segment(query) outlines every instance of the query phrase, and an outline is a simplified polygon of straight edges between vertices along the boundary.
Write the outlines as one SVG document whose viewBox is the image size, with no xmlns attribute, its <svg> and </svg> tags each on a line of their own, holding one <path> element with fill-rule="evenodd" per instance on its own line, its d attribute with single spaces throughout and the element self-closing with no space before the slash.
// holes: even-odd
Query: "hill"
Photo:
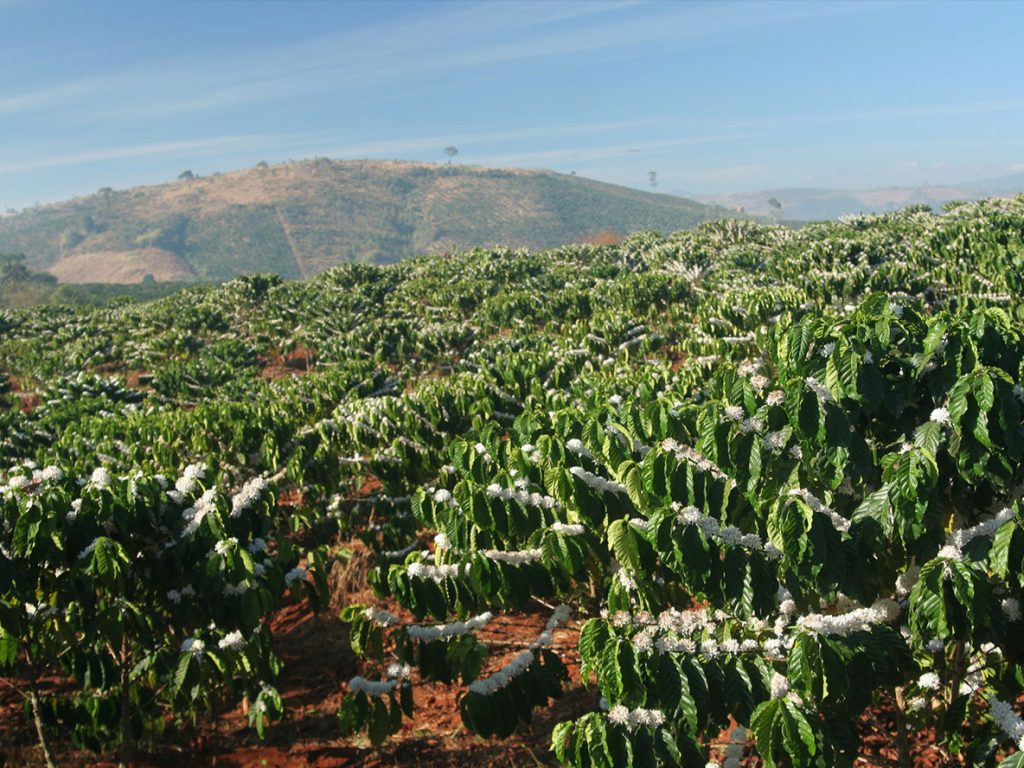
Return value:
<svg viewBox="0 0 1024 768">
<path fill-rule="evenodd" d="M 834 219 L 846 214 L 893 212 L 914 204 L 925 204 L 937 210 L 947 203 L 954 201 L 974 201 L 989 197 L 1006 197 L 1024 191 L 1024 173 L 1003 177 L 943 186 L 893 187 L 864 190 L 813 188 L 797 188 L 775 189 L 694 197 L 702 203 L 723 207 L 752 216 L 778 216 L 790 221 L 816 221 Z M 773 199 L 782 205 L 778 210 L 768 202 Z"/>
<path fill-rule="evenodd" d="M 898 187 L 868 190 L 819 189 L 813 188 L 776 189 L 741 193 L 728 193 L 698 198 L 704 203 L 721 206 L 755 216 L 770 216 L 774 214 L 793 221 L 819 221 L 835 219 L 844 215 L 862 213 L 885 213 L 900 210 L 910 205 L 923 204 L 938 209 L 947 202 L 958 200 L 976 200 L 986 195 L 958 187 Z M 773 199 L 781 203 L 781 209 L 774 209 L 768 201 Z"/>
<path fill-rule="evenodd" d="M 540 249 L 591 239 L 604 231 L 624 235 L 640 230 L 674 231 L 729 214 L 725 210 L 665 194 L 655 194 L 542 170 L 508 170 L 402 162 L 340 161 L 318 158 L 163 184 L 120 191 L 105 189 L 93 195 L 0 218 L 0 252 L 22 252 L 30 269 L 44 270 L 67 282 L 137 282 L 149 273 L 158 281 L 226 279 L 246 272 L 269 271 L 288 278 L 306 277 L 343 262 L 390 263 L 407 256 L 494 245 Z"/>
</svg>

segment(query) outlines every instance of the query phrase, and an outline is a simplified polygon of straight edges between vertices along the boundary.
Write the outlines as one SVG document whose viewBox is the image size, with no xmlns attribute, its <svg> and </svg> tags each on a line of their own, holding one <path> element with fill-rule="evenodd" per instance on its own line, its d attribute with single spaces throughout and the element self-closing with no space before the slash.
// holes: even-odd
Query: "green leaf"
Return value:
<svg viewBox="0 0 1024 768">
<path fill-rule="evenodd" d="M 640 570 L 640 555 L 634 533 L 630 530 L 628 521 L 621 519 L 613 522 L 609 525 L 607 535 L 609 546 L 620 564 L 626 567 L 632 574 Z"/>
<path fill-rule="evenodd" d="M 753 712 L 750 719 L 750 729 L 753 735 L 758 753 L 768 768 L 776 768 L 776 763 L 774 758 L 781 745 L 781 736 L 778 724 L 782 716 L 782 702 L 778 699 L 771 699 L 760 704 Z"/>
<path fill-rule="evenodd" d="M 786 750 L 796 766 L 802 766 L 810 764 L 810 760 L 816 752 L 816 742 L 811 726 L 802 712 L 795 703 L 784 700 L 781 710 L 782 715 L 783 737 Z"/>
<path fill-rule="evenodd" d="M 172 695 L 176 697 L 185 685 L 193 659 L 193 653 L 182 653 L 178 660 L 173 680 L 172 689 Z"/>
<path fill-rule="evenodd" d="M 19 646 L 18 639 L 0 629 L 0 666 L 13 666 L 17 660 Z"/>
<path fill-rule="evenodd" d="M 608 643 L 602 652 L 599 673 L 600 688 L 607 698 L 614 700 L 619 700 L 623 698 L 623 674 L 620 667 L 617 643 Z"/>
<path fill-rule="evenodd" d="M 391 717 L 388 707 L 382 699 L 378 698 L 373 702 L 368 724 L 368 737 L 373 745 L 377 746 L 383 743 L 391 733 Z"/>
</svg>

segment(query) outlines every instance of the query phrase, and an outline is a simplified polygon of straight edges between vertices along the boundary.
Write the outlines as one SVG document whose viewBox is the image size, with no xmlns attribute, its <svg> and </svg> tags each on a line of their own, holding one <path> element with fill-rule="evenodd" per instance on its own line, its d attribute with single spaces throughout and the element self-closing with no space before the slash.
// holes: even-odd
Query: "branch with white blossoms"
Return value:
<svg viewBox="0 0 1024 768">
<path fill-rule="evenodd" d="M 295 583 L 307 581 L 308 573 L 305 569 L 299 566 L 297 566 L 285 574 L 285 582 L 287 587 L 291 588 Z"/>
<path fill-rule="evenodd" d="M 568 471 L 592 488 L 601 492 L 607 492 L 624 494 L 627 493 L 626 486 L 617 482 L 608 480 L 595 474 L 589 472 L 581 467 L 575 466 Z"/>
<path fill-rule="evenodd" d="M 916 682 L 916 685 L 923 690 L 937 691 L 943 685 L 941 679 L 937 673 L 933 672 L 926 672 L 921 674 Z"/>
<path fill-rule="evenodd" d="M 1024 750 L 1024 721 L 1014 711 L 1011 705 L 991 694 L 988 698 L 991 716 L 993 720 L 1009 740 L 1014 741 L 1020 750 Z"/>
<path fill-rule="evenodd" d="M 538 463 L 542 457 L 538 449 L 533 445 L 529 443 L 521 445 L 520 450 L 523 457 L 527 462 L 534 464 Z"/>
<path fill-rule="evenodd" d="M 557 508 L 561 505 L 555 498 L 536 492 L 528 492 L 520 488 L 511 489 L 503 488 L 498 483 L 491 483 L 484 491 L 490 498 L 496 498 L 506 501 L 514 500 L 525 506 L 533 506 L 548 510 Z"/>
<path fill-rule="evenodd" d="M 35 605 L 31 603 L 24 603 L 24 609 L 31 623 L 42 621 L 54 615 L 60 615 L 65 612 L 61 609 L 41 602 Z"/>
<path fill-rule="evenodd" d="M 646 709 L 638 707 L 631 710 L 622 705 L 614 705 L 608 712 L 607 718 L 611 722 L 624 727 L 633 732 L 641 727 L 657 728 L 664 724 L 666 720 L 664 713 L 660 710 Z"/>
<path fill-rule="evenodd" d="M 46 484 L 60 482 L 64 477 L 63 471 L 57 466 L 51 465 L 39 470 L 33 470 L 32 479 L 34 483 L 41 484 Z"/>
<path fill-rule="evenodd" d="M 193 495 L 200 480 L 204 479 L 208 466 L 203 463 L 195 463 L 187 466 L 182 475 L 175 483 L 175 490 L 167 493 L 177 503 L 183 503 L 186 498 Z"/>
<path fill-rule="evenodd" d="M 585 533 L 585 526 L 578 524 L 568 524 L 559 522 L 555 522 L 550 526 L 549 530 L 555 533 L 567 536 L 577 536 Z"/>
<path fill-rule="evenodd" d="M 410 553 L 415 550 L 420 546 L 420 541 L 415 540 L 404 548 L 400 550 L 385 550 L 381 552 L 381 557 L 387 560 L 396 560 L 405 558 Z"/>
<path fill-rule="evenodd" d="M 240 491 L 232 496 L 232 508 L 230 513 L 230 517 L 235 518 L 239 517 L 255 503 L 263 492 L 267 489 L 268 485 L 267 481 L 261 477 L 255 477 L 244 484 Z"/>
<path fill-rule="evenodd" d="M 881 600 L 867 608 L 856 608 L 846 613 L 834 615 L 818 614 L 810 614 L 802 616 L 795 622 L 798 627 L 820 635 L 845 637 L 854 632 L 861 631 L 869 631 L 873 626 L 887 623 L 897 617 L 900 611 L 898 604 L 890 600 Z"/>
<path fill-rule="evenodd" d="M 186 523 L 181 535 L 182 538 L 190 537 L 197 531 L 205 517 L 215 510 L 216 488 L 209 488 L 193 504 L 182 512 L 182 518 Z"/>
<path fill-rule="evenodd" d="M 98 546 L 104 546 L 108 540 L 103 537 L 97 537 L 78 554 L 78 559 L 82 559 L 90 556 Z"/>
<path fill-rule="evenodd" d="M 400 619 L 395 615 L 384 609 L 377 609 L 369 605 L 364 612 L 365 617 L 369 620 L 387 627 L 393 626 L 399 623 Z"/>
<path fill-rule="evenodd" d="M 538 548 L 533 548 L 529 549 L 516 551 L 507 551 L 490 549 L 480 552 L 487 558 L 496 562 L 500 562 L 511 565 L 521 565 L 539 561 L 543 555 L 542 549 Z"/>
<path fill-rule="evenodd" d="M 465 621 L 458 621 L 446 624 L 428 625 L 413 624 L 406 627 L 406 633 L 410 638 L 424 642 L 431 642 L 441 639 L 447 639 L 463 635 L 469 632 L 483 628 L 492 620 L 493 614 L 489 612 L 484 612 Z"/>
<path fill-rule="evenodd" d="M 850 521 L 840 515 L 822 502 L 808 490 L 803 488 L 795 488 L 788 491 L 787 495 L 801 498 L 811 509 L 814 512 L 828 517 L 837 531 L 844 532 L 848 532 L 851 525 Z"/>
<path fill-rule="evenodd" d="M 1008 622 L 1015 622 L 1021 620 L 1021 609 L 1019 601 L 1015 598 L 1009 597 L 1001 600 L 1001 609 Z"/>
<path fill-rule="evenodd" d="M 572 438 L 566 442 L 565 447 L 572 453 L 582 458 L 594 460 L 594 458 L 590 451 L 586 448 L 582 441 L 576 438 Z"/>
<path fill-rule="evenodd" d="M 251 588 L 251 584 L 245 578 L 236 584 L 226 583 L 222 589 L 222 594 L 225 596 L 236 596 L 244 594 Z M 257 564 L 257 575 L 261 575 L 259 571 L 260 564 Z"/>
<path fill-rule="evenodd" d="M 830 402 L 834 401 L 834 397 L 831 391 L 824 385 L 814 377 L 808 376 L 803 380 L 808 389 L 815 393 L 822 402 Z"/>
<path fill-rule="evenodd" d="M 772 658 L 780 657 L 786 644 L 781 635 L 788 621 L 778 620 L 774 626 L 758 618 L 742 621 L 717 610 L 712 614 L 699 610 L 681 611 L 670 607 L 656 617 L 645 610 L 632 615 L 625 611 L 616 612 L 610 621 L 615 628 L 642 627 L 630 639 L 637 652 L 647 652 L 653 649 L 661 654 L 680 653 L 688 655 L 702 654 L 712 659 L 721 654 L 765 654 Z M 727 622 L 729 627 L 730 638 L 720 641 L 713 636 L 720 624 Z M 735 636 L 743 634 L 754 636 L 739 640 Z M 759 637 L 770 631 L 774 634 L 769 637 Z"/>
<path fill-rule="evenodd" d="M 184 587 L 180 590 L 172 589 L 167 592 L 167 597 L 173 604 L 180 604 L 182 597 L 188 597 L 195 596 L 196 592 L 193 586 L 190 584 Z"/>
<path fill-rule="evenodd" d="M 544 629 L 530 648 L 535 649 L 549 646 L 553 638 L 553 631 L 567 620 L 571 612 L 571 608 L 567 605 L 561 604 L 555 608 Z"/>
<path fill-rule="evenodd" d="M 205 650 L 205 643 L 202 639 L 196 638 L 187 638 L 182 643 L 180 651 L 181 654 L 190 653 L 198 657 L 202 656 Z"/>
<path fill-rule="evenodd" d="M 698 471 L 710 473 L 712 477 L 718 480 L 727 480 L 728 476 L 710 460 L 689 445 L 681 444 L 673 438 L 667 438 L 660 443 L 663 450 L 673 453 L 678 459 L 686 461 L 695 467 Z"/>
<path fill-rule="evenodd" d="M 222 650 L 240 650 L 245 644 L 245 639 L 240 631 L 235 630 L 228 633 L 218 641 L 218 647 Z"/>
<path fill-rule="evenodd" d="M 432 494 L 432 498 L 435 503 L 451 507 L 457 509 L 459 508 L 458 502 L 454 498 L 452 494 L 449 490 L 442 488 L 435 489 L 431 488 L 426 489 Z"/>
<path fill-rule="evenodd" d="M 732 526 L 722 526 L 717 519 L 704 515 L 700 510 L 693 506 L 682 507 L 678 502 L 673 502 L 672 509 L 676 511 L 678 520 L 687 525 L 695 525 L 706 534 L 720 540 L 730 546 L 738 546 L 764 553 L 769 559 L 776 560 L 782 556 L 782 552 L 772 543 L 763 541 L 755 534 L 745 534 L 739 529 Z"/>
<path fill-rule="evenodd" d="M 378 698 L 388 696 L 405 680 L 411 676 L 412 670 L 408 665 L 400 665 L 396 663 L 390 665 L 387 670 L 388 680 L 375 681 L 369 680 L 361 676 L 356 676 L 350 679 L 348 683 L 349 691 L 353 694 L 363 693 L 368 696 Z"/>
<path fill-rule="evenodd" d="M 1003 509 L 991 518 L 966 529 L 953 530 L 947 537 L 947 544 L 942 549 L 947 552 L 946 556 L 959 560 L 961 556 L 952 554 L 957 553 L 974 540 L 983 536 L 987 537 L 995 534 L 998 529 L 1015 517 L 1012 509 L 1008 507 Z M 944 556 L 940 550 L 940 556 Z"/>
<path fill-rule="evenodd" d="M 97 467 L 91 474 L 87 487 L 96 488 L 106 488 L 110 485 L 112 478 L 108 470 L 104 467 Z"/>
<path fill-rule="evenodd" d="M 426 579 L 430 579 L 436 582 L 440 582 L 450 578 L 455 578 L 461 575 L 468 575 L 471 565 L 470 563 L 460 564 L 462 563 L 438 565 L 433 565 L 416 562 L 410 564 L 407 568 L 407 573 L 410 577 Z"/>
<path fill-rule="evenodd" d="M 214 548 L 214 552 L 217 556 L 223 557 L 238 546 L 238 539 L 235 537 L 229 537 L 229 538 L 218 541 Z"/>
<path fill-rule="evenodd" d="M 524 672 L 536 659 L 536 651 L 551 645 L 554 630 L 568 619 L 571 609 L 565 605 L 559 605 L 554 611 L 542 632 L 530 647 L 516 656 L 507 664 L 489 676 L 475 681 L 468 687 L 470 692 L 488 696 L 504 688 L 516 677 Z"/>
<path fill-rule="evenodd" d="M 920 578 L 920 567 L 912 562 L 903 573 L 897 576 L 895 595 L 902 599 L 907 597 L 911 592 L 914 586 Z"/>
</svg>

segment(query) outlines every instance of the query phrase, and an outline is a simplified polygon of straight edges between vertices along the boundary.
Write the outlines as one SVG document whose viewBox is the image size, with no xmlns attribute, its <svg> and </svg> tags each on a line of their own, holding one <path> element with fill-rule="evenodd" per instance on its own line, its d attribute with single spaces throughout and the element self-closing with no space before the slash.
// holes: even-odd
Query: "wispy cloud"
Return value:
<svg viewBox="0 0 1024 768">
<path fill-rule="evenodd" d="M 654 118 L 642 120 L 613 121 L 554 126 L 540 126 L 532 128 L 502 131 L 481 131 L 469 133 L 451 133 L 422 136 L 415 136 L 373 141 L 357 141 L 346 144 L 333 145 L 331 149 L 322 149 L 325 145 L 321 143 L 316 153 L 336 157 L 394 157 L 404 154 L 435 150 L 450 144 L 460 148 L 528 140 L 591 136 L 625 130 L 655 127 L 664 124 L 664 120 Z"/>
<path fill-rule="evenodd" d="M 801 3 L 751 4 L 738 13 L 734 3 L 726 6 L 683 3 L 644 4 L 644 14 L 622 14 L 637 3 L 486 3 L 439 12 L 422 13 L 387 23 L 264 50 L 166 61 L 127 73 L 98 73 L 86 78 L 47 84 L 21 92 L 0 94 L 0 115 L 54 109 L 84 118 L 139 119 L 207 111 L 221 111 L 242 105 L 267 103 L 318 94 L 374 90 L 396 85 L 409 86 L 429 75 L 447 72 L 480 75 L 488 67 L 535 66 L 538 60 L 571 60 L 583 53 L 592 55 L 660 44 L 703 47 L 727 39 L 739 29 L 784 24 L 806 16 L 849 12 L 850 5 L 822 8 Z"/>
<path fill-rule="evenodd" d="M 890 123 L 895 120 L 928 118 L 1024 111 L 1024 100 L 1018 99 L 996 101 L 911 105 L 864 110 L 859 110 L 793 114 L 753 118 L 732 123 L 734 128 L 749 127 L 758 127 L 762 128 L 798 125 L 839 123 L 855 121 Z"/>
<path fill-rule="evenodd" d="M 609 144 L 586 147 L 567 147 L 545 150 L 503 154 L 487 154 L 479 161 L 491 165 L 507 166 L 575 163 L 596 161 L 633 156 L 629 163 L 636 165 L 637 160 L 632 153 L 653 153 L 712 144 L 734 142 L 751 138 L 751 135 L 727 134 L 711 134 L 678 137 L 659 140 Z"/>
<path fill-rule="evenodd" d="M 77 152 L 25 160 L 0 161 L 0 173 L 14 173 L 117 160 L 162 155 L 177 155 L 201 153 L 205 151 L 221 151 L 227 148 L 258 145 L 265 141 L 267 137 L 254 135 L 216 137 L 185 141 L 173 141 L 121 147 L 86 150 Z"/>
</svg>

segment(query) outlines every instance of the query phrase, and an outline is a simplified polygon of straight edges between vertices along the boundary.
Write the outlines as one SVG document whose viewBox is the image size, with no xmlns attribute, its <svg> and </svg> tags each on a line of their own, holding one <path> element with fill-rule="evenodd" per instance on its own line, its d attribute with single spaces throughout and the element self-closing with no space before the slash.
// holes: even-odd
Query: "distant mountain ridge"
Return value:
<svg viewBox="0 0 1024 768">
<path fill-rule="evenodd" d="M 119 191 L 105 189 L 92 195 L 0 218 L 0 252 L 24 252 L 29 267 L 50 272 L 63 282 L 138 282 L 148 274 L 159 280 L 223 280 L 246 272 L 271 271 L 289 278 L 306 277 L 348 260 L 387 264 L 407 256 L 480 246 L 548 248 L 589 239 L 609 231 L 621 236 L 646 228 L 665 232 L 692 227 L 701 221 L 731 215 L 727 210 L 664 194 L 655 194 L 543 170 L 506 170 L 393 161 L 339 161 L 317 158 L 174 182 Z"/>
<path fill-rule="evenodd" d="M 988 197 L 1009 196 L 1024 192 L 1024 173 L 997 178 L 947 186 L 894 187 L 866 190 L 855 190 L 800 188 L 773 189 L 751 192 L 692 196 L 696 200 L 711 205 L 717 205 L 752 216 L 770 216 L 792 221 L 810 221 L 835 219 L 843 215 L 858 213 L 882 213 L 901 209 L 914 204 L 925 204 L 937 210 L 946 203 L 957 200 L 976 200 Z M 771 205 L 772 200 L 778 202 L 781 207 Z"/>
</svg>

